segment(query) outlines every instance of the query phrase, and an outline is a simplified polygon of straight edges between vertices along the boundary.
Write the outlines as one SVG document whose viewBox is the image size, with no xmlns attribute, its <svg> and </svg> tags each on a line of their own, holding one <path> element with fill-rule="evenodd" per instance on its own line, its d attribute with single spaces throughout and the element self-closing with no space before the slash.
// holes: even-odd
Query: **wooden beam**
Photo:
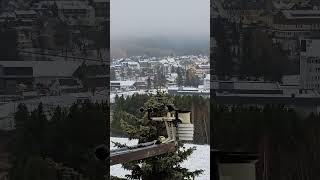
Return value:
<svg viewBox="0 0 320 180">
<path fill-rule="evenodd" d="M 137 160 L 145 159 L 151 157 L 168 153 L 172 152 L 176 150 L 176 146 L 174 142 L 170 142 L 172 143 L 158 144 L 154 144 L 143 147 L 139 147 L 134 149 L 131 149 L 125 148 L 120 151 L 115 151 L 110 153 L 110 165 L 112 165 L 126 163 Z"/>
</svg>

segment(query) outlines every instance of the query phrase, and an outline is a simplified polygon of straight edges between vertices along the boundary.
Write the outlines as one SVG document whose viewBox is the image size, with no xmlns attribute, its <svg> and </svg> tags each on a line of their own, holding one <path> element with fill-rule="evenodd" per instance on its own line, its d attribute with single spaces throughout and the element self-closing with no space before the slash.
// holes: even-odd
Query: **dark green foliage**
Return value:
<svg viewBox="0 0 320 180">
<path fill-rule="evenodd" d="M 218 16 L 213 22 L 211 26 L 212 30 L 212 34 L 216 42 L 216 47 L 212 48 L 211 61 L 212 59 L 211 66 L 214 67 L 215 73 L 219 79 L 224 80 L 231 76 L 238 76 L 241 78 L 253 77 L 258 78 L 263 78 L 266 80 L 281 81 L 282 75 L 292 71 L 292 67 L 287 67 L 285 66 L 291 63 L 288 60 L 288 55 L 286 51 L 284 51 L 280 45 L 273 42 L 271 37 L 266 32 L 259 30 L 253 30 L 249 27 L 246 27 L 229 21 Z"/>
<path fill-rule="evenodd" d="M 148 180 L 153 179 L 174 180 L 191 179 L 198 175 L 202 173 L 202 170 L 190 171 L 186 168 L 183 168 L 179 165 L 189 157 L 195 149 L 193 148 L 187 149 L 183 148 L 182 144 L 179 144 L 177 149 L 175 152 L 157 156 L 124 164 L 123 165 L 124 168 L 131 171 L 131 174 L 125 176 L 129 179 L 137 179 Z M 127 134 L 130 139 L 138 139 L 139 143 L 148 142 L 156 140 L 159 136 L 164 135 L 164 123 L 153 121 L 148 120 L 146 113 L 142 118 L 138 118 L 128 113 L 122 113 L 121 125 Z M 158 110 L 153 116 L 164 116 L 167 111 L 167 105 L 173 105 L 173 98 L 165 94 L 158 92 L 156 95 L 152 96 L 151 95 L 144 105 L 145 109 L 150 108 L 155 108 Z M 119 147 L 123 147 L 123 145 L 115 144 Z"/>
<path fill-rule="evenodd" d="M 209 110 L 210 104 L 210 99 L 199 96 L 175 96 L 174 99 L 174 103 L 177 108 L 183 110 L 190 110 L 192 111 L 191 116 L 192 123 L 194 124 L 194 141 L 192 142 L 199 144 L 209 144 L 210 140 L 210 114 Z"/>
<path fill-rule="evenodd" d="M 198 87 L 200 84 L 200 78 L 196 75 L 194 70 L 192 69 L 188 69 L 186 72 L 186 76 L 185 85 L 187 86 Z"/>
<path fill-rule="evenodd" d="M 214 64 L 216 73 L 220 80 L 221 79 L 225 79 L 225 78 L 234 74 L 234 63 L 232 57 L 231 46 L 231 42 L 229 38 L 227 33 L 227 29 L 225 25 L 224 19 L 220 18 L 217 18 L 213 23 L 211 27 L 212 27 L 212 34 L 216 41 L 216 47 L 212 55 L 212 59 L 215 61 Z"/>
<path fill-rule="evenodd" d="M 139 110 L 144 104 L 147 100 L 148 99 L 148 95 L 135 95 L 131 96 L 126 98 L 126 99 L 122 96 L 116 96 L 115 99 L 115 104 L 113 108 L 112 106 L 113 116 L 112 122 L 111 124 L 111 128 L 114 129 L 121 130 L 120 119 L 121 119 L 123 115 L 122 115 L 124 111 L 131 114 L 135 114 L 138 117 L 142 117 L 143 115 Z"/>
<path fill-rule="evenodd" d="M 0 61 L 3 60 L 9 61 L 8 60 L 14 61 L 19 60 L 18 53 L 18 37 L 17 30 L 16 30 L 8 25 L 8 27 L 5 27 L 0 29 L 0 42 L 1 40 L 0 49 Z"/>
<path fill-rule="evenodd" d="M 257 164 L 257 171 L 258 179 L 281 179 L 285 180 L 316 179 L 320 177 L 318 165 L 316 165 L 319 160 L 320 141 L 319 140 L 320 135 L 319 131 L 320 119 L 319 115 L 311 114 L 307 117 L 300 116 L 295 110 L 279 105 L 267 105 L 263 107 L 251 106 L 253 107 L 235 106 L 231 107 L 217 106 L 211 105 L 211 114 L 213 121 L 211 135 L 213 139 L 211 144 L 215 146 L 215 148 L 229 152 L 232 151 L 257 152 L 259 156 L 259 160 Z"/>
<path fill-rule="evenodd" d="M 181 87 L 182 86 L 184 82 L 182 69 L 183 68 L 179 67 L 177 69 L 177 81 L 176 79 L 178 87 Z"/>
<path fill-rule="evenodd" d="M 39 158 L 45 158 L 50 157 L 56 162 L 61 163 L 67 167 L 71 167 L 89 179 L 100 180 L 104 179 L 104 175 L 107 175 L 109 167 L 106 167 L 106 164 L 95 159 L 94 151 L 95 147 L 101 144 L 110 144 L 107 140 L 108 133 L 109 117 L 109 109 L 107 104 L 103 102 L 99 104 L 97 103 L 74 104 L 69 108 L 65 108 L 57 107 L 50 115 L 44 112 L 41 104 L 33 111 L 29 113 L 25 105 L 20 104 L 15 115 L 16 123 L 16 137 L 14 159 L 12 159 L 13 165 L 12 171 L 13 179 L 22 179 L 23 171 L 28 171 L 34 166 L 38 166 L 40 162 Z M 28 158 L 33 156 L 37 158 L 34 160 Z M 29 176 L 43 177 L 41 175 L 32 175 Z M 25 170 L 27 164 L 30 168 Z M 47 178 L 41 179 L 50 179 L 49 174 Z"/>
<path fill-rule="evenodd" d="M 45 180 L 43 179 L 50 180 L 56 180 L 57 174 L 56 170 L 54 168 L 50 167 L 48 163 L 43 159 L 40 157 L 29 157 L 27 161 L 23 170 L 23 176 L 22 174 L 23 179 L 28 180 Z"/>
<path fill-rule="evenodd" d="M 243 51 L 242 54 L 242 58 L 239 71 L 240 75 L 244 76 L 263 77 L 267 80 L 271 80 L 280 81 L 282 76 L 285 71 L 285 65 L 288 60 L 288 56 L 287 58 L 286 52 L 282 51 L 280 45 L 274 45 L 271 38 L 267 36 L 264 32 L 256 31 L 248 31 L 249 32 L 244 33 L 243 37 L 242 46 Z"/>
<path fill-rule="evenodd" d="M 152 88 L 152 82 L 150 77 L 148 77 L 147 82 L 147 88 L 148 90 Z"/>
<path fill-rule="evenodd" d="M 154 83 L 155 88 L 161 88 L 165 86 L 166 84 L 166 78 L 164 72 L 164 70 L 162 66 L 155 68 L 157 69 L 156 72 L 155 76 Z"/>
<path fill-rule="evenodd" d="M 71 37 L 71 35 L 69 29 L 68 24 L 62 21 L 60 21 L 55 25 L 54 30 L 55 30 L 54 37 L 55 42 L 54 42 L 56 47 L 62 50 L 62 55 L 65 50 L 65 54 L 67 57 L 67 52 L 70 45 Z"/>
<path fill-rule="evenodd" d="M 101 51 L 101 49 L 107 49 L 105 48 L 109 47 L 109 35 L 108 31 L 107 26 L 103 26 L 99 27 L 98 25 L 97 29 L 95 29 L 93 37 L 94 45 L 96 49 L 97 54 L 97 58 L 102 60 L 103 59 Z"/>
<path fill-rule="evenodd" d="M 110 79 L 111 81 L 115 81 L 116 79 L 116 73 L 114 69 L 111 69 L 110 72 Z"/>
<path fill-rule="evenodd" d="M 174 100 L 173 105 L 174 103 L 177 109 L 184 110 L 192 110 L 192 120 L 195 127 L 194 143 L 202 144 L 209 143 L 210 139 L 210 129 L 209 120 L 210 122 L 209 113 L 209 109 L 210 103 L 209 99 L 199 96 L 173 96 Z M 121 124 L 120 120 L 125 117 L 126 117 L 126 113 L 133 114 L 138 118 L 142 118 L 144 114 L 138 110 L 145 105 L 143 104 L 148 101 L 149 95 L 140 95 L 136 94 L 127 98 L 116 96 L 115 100 L 115 104 L 112 111 L 114 112 L 111 127 L 112 131 L 120 131 L 124 132 L 125 131 L 121 128 Z"/>
</svg>

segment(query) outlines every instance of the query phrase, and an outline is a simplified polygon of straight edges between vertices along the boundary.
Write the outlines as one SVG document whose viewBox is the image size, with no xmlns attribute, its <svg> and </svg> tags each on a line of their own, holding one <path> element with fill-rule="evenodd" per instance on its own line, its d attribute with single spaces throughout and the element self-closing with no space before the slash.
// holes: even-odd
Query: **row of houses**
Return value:
<svg viewBox="0 0 320 180">
<path fill-rule="evenodd" d="M 99 32 L 103 32 L 107 37 L 109 33 L 110 9 L 109 11 L 110 1 L 108 0 L 81 1 L 76 0 L 74 1 L 42 1 L 31 3 L 29 8 L 22 8 L 8 9 L 0 13 L 0 27 L 6 28 L 8 26 L 16 29 L 18 37 L 18 48 L 34 48 L 57 49 L 56 45 L 54 42 L 54 35 L 56 28 L 61 22 L 66 23 L 71 37 L 68 44 L 79 44 L 80 29 L 85 29 L 89 32 L 86 38 L 86 41 L 81 43 L 89 47 L 94 45 L 92 41 Z M 108 48 L 108 43 L 106 43 L 104 48 Z M 104 36 L 100 37 L 104 39 Z"/>
<path fill-rule="evenodd" d="M 117 81 L 134 81 L 138 84 L 136 88 L 140 89 L 147 88 L 151 88 L 152 86 L 159 77 L 159 75 L 166 80 L 164 86 L 176 86 L 177 84 L 178 73 L 180 73 L 184 80 L 186 77 L 186 71 L 188 70 L 198 76 L 201 84 L 209 89 L 209 78 L 210 68 L 209 61 L 208 57 L 204 56 L 179 56 L 177 57 L 149 58 L 136 57 L 121 59 L 116 59 L 112 61 L 111 68 L 114 76 L 112 80 Z M 120 83 L 117 84 L 120 86 Z"/>
<path fill-rule="evenodd" d="M 83 89 L 103 88 L 108 87 L 109 74 L 108 65 L 86 65 L 77 61 L 0 61 L 0 93 L 4 95 L 9 94 L 18 94 L 27 91 L 38 91 L 39 94 L 57 94 L 75 92 L 81 91 Z"/>
<path fill-rule="evenodd" d="M 292 83 L 284 83 L 260 81 L 218 81 L 216 80 L 211 82 L 211 96 L 218 104 L 231 105 L 229 106 L 238 105 L 245 105 L 249 106 L 254 105 L 262 105 L 273 104 L 284 105 L 289 108 L 294 108 L 302 114 L 308 115 L 310 112 L 319 113 L 320 111 L 320 95 L 317 90 L 309 89 L 301 89 L 299 81 Z"/>
<path fill-rule="evenodd" d="M 271 37 L 274 43 L 279 45 L 287 53 L 290 63 L 297 67 L 295 71 L 300 77 L 300 84 L 302 89 L 320 89 L 320 81 L 319 83 L 320 70 L 318 63 L 320 46 L 319 42 L 320 36 L 320 12 L 319 3 L 312 1 L 305 1 L 301 2 L 295 1 L 268 1 L 270 6 L 266 7 L 266 4 L 260 4 L 258 8 L 252 8 L 256 11 L 252 21 L 242 21 L 240 17 L 242 16 L 247 16 L 245 12 L 243 12 L 251 9 L 250 7 L 235 5 L 232 5 L 236 7 L 225 7 L 224 12 L 219 14 L 222 19 L 220 21 L 223 25 L 228 33 L 226 40 L 232 44 L 231 51 L 237 60 L 239 60 L 241 56 L 242 49 L 241 49 L 243 33 L 253 30 L 263 31 Z M 217 21 L 217 17 L 211 17 L 212 23 L 213 24 Z M 210 51 L 213 53 L 215 48 L 213 45 Z M 231 17 L 239 17 L 239 22 L 234 18 Z M 222 7 L 216 3 L 215 7 Z M 213 30 L 211 34 L 214 34 Z M 211 38 L 214 39 L 213 35 Z"/>
</svg>

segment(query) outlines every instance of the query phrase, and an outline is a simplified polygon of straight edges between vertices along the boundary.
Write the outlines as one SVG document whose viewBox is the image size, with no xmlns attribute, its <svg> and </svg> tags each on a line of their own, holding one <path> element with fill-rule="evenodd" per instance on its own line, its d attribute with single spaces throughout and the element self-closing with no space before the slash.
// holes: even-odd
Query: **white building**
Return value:
<svg viewBox="0 0 320 180">
<path fill-rule="evenodd" d="M 281 43 L 282 48 L 289 51 L 291 56 L 295 56 L 298 51 L 298 44 L 296 40 L 300 37 L 312 33 L 318 33 L 320 29 L 320 10 L 284 10 L 279 12 L 273 16 L 273 23 L 271 27 L 272 32 L 274 35 L 274 42 Z"/>
<path fill-rule="evenodd" d="M 205 75 L 203 86 L 205 90 L 210 90 L 210 74 L 206 74 L 206 77 Z"/>
<path fill-rule="evenodd" d="M 137 62 L 127 62 L 127 65 L 129 69 L 136 70 L 140 69 L 140 64 Z"/>
<path fill-rule="evenodd" d="M 111 91 L 131 90 L 135 90 L 135 89 L 134 85 L 136 81 L 110 81 L 110 85 Z"/>
<path fill-rule="evenodd" d="M 300 52 L 300 75 L 301 87 L 304 89 L 320 89 L 320 39 L 311 39 L 305 38 L 300 40 L 301 51 Z"/>
<path fill-rule="evenodd" d="M 34 85 L 41 84 L 45 86 L 49 86 L 53 81 L 57 79 L 68 78 L 72 78 L 74 72 L 80 67 L 81 63 L 80 61 L 0 61 L 0 66 L 4 68 L 14 68 L 16 69 L 21 68 L 19 69 L 31 68 L 31 73 L 29 78 L 33 78 L 33 83 Z"/>
<path fill-rule="evenodd" d="M 51 93 L 55 95 L 60 95 L 62 93 L 66 93 L 79 92 L 83 87 L 82 83 L 78 80 L 73 78 L 62 78 L 60 79 L 56 79 L 52 84 L 50 87 Z"/>
<path fill-rule="evenodd" d="M 200 77 L 206 74 L 210 74 L 210 64 L 199 64 L 201 65 L 197 65 L 196 68 L 196 75 L 200 76 Z"/>
</svg>

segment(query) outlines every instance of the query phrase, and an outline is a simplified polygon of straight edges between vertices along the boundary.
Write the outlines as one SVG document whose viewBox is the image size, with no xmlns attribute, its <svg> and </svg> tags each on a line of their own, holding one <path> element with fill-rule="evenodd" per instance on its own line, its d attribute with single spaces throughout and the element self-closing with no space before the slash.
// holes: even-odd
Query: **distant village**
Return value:
<svg viewBox="0 0 320 180">
<path fill-rule="evenodd" d="M 153 93 L 157 91 L 163 91 L 173 95 L 197 95 L 209 97 L 210 95 L 210 70 L 209 57 L 204 55 L 188 55 L 184 56 L 153 57 L 140 56 L 125 58 L 112 59 L 110 76 L 111 82 L 110 86 L 111 92 L 111 104 L 117 94 L 119 96 L 125 95 L 124 96 L 135 94 L 133 93 L 146 94 Z"/>
<path fill-rule="evenodd" d="M 0 37 L 1 41 L 0 52 L 0 130 L 11 130 L 15 128 L 13 120 L 14 114 L 19 103 L 25 103 L 30 109 L 35 108 L 41 101 L 44 105 L 45 110 L 49 112 L 51 108 L 57 105 L 70 105 L 76 102 L 103 100 L 108 100 L 109 70 L 109 44 L 110 0 L 102 0 L 50 1 L 29 1 L 3 0 L 0 5 Z"/>
<path fill-rule="evenodd" d="M 234 104 L 261 105 L 273 103 L 280 104 L 298 108 L 310 112 L 319 112 L 320 98 L 320 70 L 319 66 L 320 58 L 320 1 L 314 0 L 263 0 L 245 1 L 217 0 L 211 2 L 211 70 L 212 74 L 211 79 L 211 87 L 212 95 L 218 103 L 229 105 Z M 219 39 L 218 25 L 224 31 L 223 38 Z M 277 73 L 277 79 L 268 78 L 273 72 Z M 229 62 L 228 69 L 225 64 L 221 64 L 221 62 Z M 261 68 L 258 72 L 254 72 L 255 67 Z M 220 55 L 228 50 L 227 55 Z M 220 49 L 227 49 L 226 51 Z"/>
<path fill-rule="evenodd" d="M 0 6 L 0 127 L 1 132 L 9 133 L 16 128 L 14 116 L 20 103 L 25 104 L 30 111 L 36 109 L 41 102 L 45 113 L 48 117 L 56 106 L 67 107 L 75 103 L 104 101 L 108 101 L 109 97 L 108 89 L 109 83 L 110 16 L 110 0 L 56 0 L 52 1 L 38 0 L 1 0 Z M 7 180 L 10 167 L 8 151 L 5 147 L 7 141 L 1 141 L 0 148 L 0 180 Z M 79 180 L 80 174 L 73 169 L 50 161 L 51 166 L 58 170 L 62 179 L 70 178 Z"/>
</svg>

